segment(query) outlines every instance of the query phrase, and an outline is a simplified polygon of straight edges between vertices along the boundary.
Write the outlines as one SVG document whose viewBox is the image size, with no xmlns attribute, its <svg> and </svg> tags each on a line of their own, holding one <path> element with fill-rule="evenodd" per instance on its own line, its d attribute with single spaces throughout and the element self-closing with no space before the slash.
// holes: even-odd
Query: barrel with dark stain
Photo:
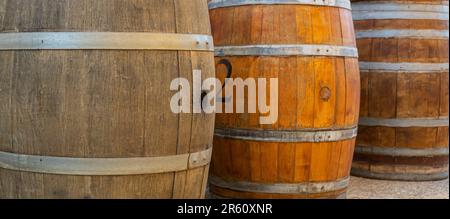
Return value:
<svg viewBox="0 0 450 219">
<path fill-rule="evenodd" d="M 171 112 L 170 101 L 175 92 L 170 90 L 171 80 L 182 76 L 192 83 L 192 73 L 195 68 L 201 70 L 205 78 L 214 76 L 214 66 L 212 40 L 206 0 L 178 0 L 172 1 L 150 0 L 38 0 L 0 0 L 0 198 L 203 198 L 206 186 L 213 136 L 214 114 L 176 114 Z"/>
<path fill-rule="evenodd" d="M 216 196 L 230 198 L 336 198 L 345 197 L 353 155 L 359 109 L 360 85 L 356 45 L 349 1 L 343 0 L 333 2 L 315 1 L 236 1 L 218 0 L 209 3 L 212 28 L 216 49 L 217 77 L 223 77 L 227 74 L 226 60 L 232 65 L 232 78 L 279 78 L 279 116 L 275 124 L 261 125 L 259 121 L 261 114 L 246 113 L 217 114 L 216 127 L 210 180 L 212 193 Z M 250 100 L 246 94 L 246 104 Z"/>
<path fill-rule="evenodd" d="M 359 176 L 382 179 L 419 181 L 444 179 L 448 177 L 448 88 L 449 81 L 448 60 L 448 1 L 411 0 L 407 1 L 354 1 L 352 7 L 360 57 L 362 88 L 361 113 L 359 134 L 352 174 Z"/>
</svg>

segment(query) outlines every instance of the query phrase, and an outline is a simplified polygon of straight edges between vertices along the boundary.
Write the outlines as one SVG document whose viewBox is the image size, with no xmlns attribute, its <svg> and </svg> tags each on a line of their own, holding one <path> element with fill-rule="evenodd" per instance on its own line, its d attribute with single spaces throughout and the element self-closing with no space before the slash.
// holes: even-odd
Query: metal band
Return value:
<svg viewBox="0 0 450 219">
<path fill-rule="evenodd" d="M 448 14 L 437 13 L 429 12 L 354 12 L 353 15 L 353 20 L 357 21 L 358 20 L 387 19 L 420 19 L 441 20 L 448 20 L 449 17 Z"/>
<path fill-rule="evenodd" d="M 315 130 L 301 131 L 303 130 L 289 131 L 261 130 L 237 129 L 221 129 L 219 128 L 215 129 L 215 137 L 229 138 L 233 139 L 254 141 L 267 142 L 282 142 L 286 143 L 305 142 L 331 142 L 347 140 L 355 138 L 357 135 L 357 127 L 355 127 L 350 129 L 321 131 L 321 130 L 313 131 Z"/>
<path fill-rule="evenodd" d="M 359 39 L 370 38 L 404 38 L 427 39 L 448 39 L 449 37 L 449 31 L 447 30 L 393 30 L 388 29 L 384 30 L 375 30 L 357 31 L 355 36 Z"/>
<path fill-rule="evenodd" d="M 81 158 L 59 157 L 41 156 L 18 154 L 4 152 L 0 152 L 0 168 L 21 171 L 65 175 L 101 176 L 136 175 L 161 173 L 182 171 L 208 165 L 211 159 L 212 147 L 207 150 L 195 153 L 160 157 L 126 158 Z"/>
<path fill-rule="evenodd" d="M 434 148 L 422 149 L 404 148 L 394 147 L 388 147 L 366 146 L 357 146 L 355 149 L 355 153 L 363 154 L 378 155 L 397 157 L 419 157 L 442 156 L 448 156 L 449 154 L 449 148 L 447 147 Z"/>
<path fill-rule="evenodd" d="M 425 19 L 444 20 L 448 20 L 449 16 L 448 11 L 449 13 L 448 6 L 444 5 L 436 5 L 414 4 L 407 4 L 385 3 L 371 3 L 364 2 L 360 3 L 356 3 L 352 4 L 353 12 L 353 19 L 356 20 L 384 19 Z"/>
<path fill-rule="evenodd" d="M 338 7 L 347 9 L 351 10 L 351 4 L 349 0 L 213 0 L 208 3 L 209 9 L 213 9 L 227 7 L 241 6 L 248 5 L 279 5 L 283 4 L 302 5 L 312 5 L 321 6 Z"/>
<path fill-rule="evenodd" d="M 358 57 L 358 52 L 357 48 L 351 47 L 338 46 L 320 45 L 298 44 L 300 45 L 259 45 L 237 46 L 232 46 L 216 47 L 215 54 L 217 56 L 331 56 L 354 57 Z"/>
<path fill-rule="evenodd" d="M 411 127 L 445 127 L 449 126 L 449 121 L 448 117 L 442 117 L 438 119 L 428 118 L 421 118 L 399 119 L 384 119 L 376 118 L 362 117 L 359 121 L 359 125 L 364 126 L 373 126 L 396 127 L 404 127 L 402 128 Z"/>
<path fill-rule="evenodd" d="M 449 72 L 449 63 L 397 63 L 375 62 L 359 62 L 360 70 L 363 72 L 371 71 L 377 73 L 389 72 L 410 73 L 430 73 Z"/>
<path fill-rule="evenodd" d="M 200 51 L 213 51 L 213 40 L 211 36 L 207 35 L 182 34 L 162 33 L 147 33 L 91 32 L 23 32 L 21 33 L 0 33 L 0 50 L 177 50 Z"/>
<path fill-rule="evenodd" d="M 320 193 L 331 192 L 346 189 L 349 184 L 349 178 L 339 180 L 332 182 L 327 182 L 317 183 L 309 182 L 292 184 L 284 183 L 261 183 L 242 181 L 226 181 L 219 178 L 215 176 L 210 176 L 210 183 L 215 186 L 232 190 L 239 191 L 257 193 L 282 194 L 315 194 Z"/>
<path fill-rule="evenodd" d="M 227 199 L 240 198 L 238 197 L 226 197 L 219 195 L 211 193 L 210 193 L 207 198 L 212 199 Z M 344 192 L 335 197 L 335 199 L 339 200 L 340 199 L 347 199 L 347 191 Z M 318 198 L 320 199 L 323 198 L 323 197 Z M 325 197 L 325 198 L 329 198 L 327 197 Z"/>
<path fill-rule="evenodd" d="M 448 0 L 447 3 L 435 5 L 427 4 L 415 4 L 405 3 L 383 2 L 379 3 L 373 2 L 358 2 L 352 3 L 352 9 L 355 11 L 399 11 L 422 12 L 428 12 L 445 13 L 449 13 L 448 4 Z"/>
<path fill-rule="evenodd" d="M 442 170 L 438 169 L 439 172 L 433 173 L 400 173 L 402 172 L 394 173 L 382 173 L 374 172 L 367 170 L 353 167 L 351 173 L 351 174 L 355 176 L 376 179 L 385 180 L 389 180 L 412 181 L 432 181 L 446 179 L 449 177 L 448 167 L 446 170 Z"/>
</svg>

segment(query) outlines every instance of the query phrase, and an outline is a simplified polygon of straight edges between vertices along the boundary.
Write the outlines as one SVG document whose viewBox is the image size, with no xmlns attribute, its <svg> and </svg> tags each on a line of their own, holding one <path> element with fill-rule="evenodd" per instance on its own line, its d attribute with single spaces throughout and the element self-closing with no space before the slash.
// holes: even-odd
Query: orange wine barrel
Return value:
<svg viewBox="0 0 450 219">
<path fill-rule="evenodd" d="M 57 0 L 0 0 L 0 198 L 202 198 L 205 192 L 214 130 L 214 114 L 173 114 L 170 105 L 171 98 L 176 92 L 170 89 L 171 80 L 182 77 L 192 82 L 193 69 L 201 69 L 204 77 L 214 77 L 213 47 L 206 0 L 175 1 L 143 0 Z"/>
<path fill-rule="evenodd" d="M 277 78 L 279 84 L 278 101 L 279 115 L 276 123 L 269 125 L 259 124 L 261 113 L 234 113 L 217 115 L 210 183 L 212 192 L 215 196 L 230 198 L 332 198 L 345 197 L 353 155 L 359 113 L 360 83 L 356 45 L 349 1 L 343 0 L 330 2 L 309 0 L 299 1 L 282 0 L 264 1 L 230 0 L 209 1 L 211 22 L 216 49 L 216 73 L 220 78 L 227 73 L 224 63 L 230 62 L 232 69 L 232 78 L 265 78 Z M 249 99 L 245 102 L 257 101 Z"/>
<path fill-rule="evenodd" d="M 449 98 L 448 41 L 449 34 L 448 17 L 448 1 L 419 0 L 421 1 L 358 1 L 353 3 L 353 14 L 360 57 L 362 88 L 361 113 L 359 134 L 352 174 L 359 176 L 382 179 L 423 181 L 443 179 L 448 177 L 448 163 L 449 159 L 448 140 L 448 102 Z"/>
</svg>

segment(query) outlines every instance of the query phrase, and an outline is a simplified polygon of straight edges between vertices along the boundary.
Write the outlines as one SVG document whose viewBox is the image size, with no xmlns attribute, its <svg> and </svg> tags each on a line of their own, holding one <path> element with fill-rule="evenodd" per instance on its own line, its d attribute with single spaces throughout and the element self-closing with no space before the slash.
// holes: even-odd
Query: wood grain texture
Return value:
<svg viewBox="0 0 450 219">
<path fill-rule="evenodd" d="M 338 130 L 358 126 L 360 86 L 358 62 L 356 58 L 325 56 L 234 56 L 216 57 L 217 75 L 223 78 L 227 70 L 218 62 L 222 59 L 227 59 L 233 66 L 233 78 L 279 78 L 279 117 L 277 122 L 271 125 L 259 125 L 260 113 L 249 113 L 247 107 L 244 114 L 230 113 L 217 115 L 215 128 L 244 129 L 257 130 L 261 132 L 272 130 L 288 131 L 323 130 Z M 214 176 L 229 182 L 240 181 L 268 184 L 281 183 L 334 182 L 349 176 L 354 147 L 355 139 L 334 142 L 316 143 L 303 142 L 289 143 L 250 141 L 215 137 L 211 171 Z M 210 10 L 213 34 L 216 46 L 274 45 L 287 44 L 312 44 L 356 47 L 355 35 L 350 11 L 345 9 L 330 7 L 303 5 L 252 5 L 246 6 L 219 8 Z M 345 193 L 345 190 L 315 194 L 288 194 L 252 193 L 222 188 L 211 184 L 211 192 L 220 197 L 237 198 L 335 198 Z M 324 98 L 321 93 L 325 89 L 332 94 Z M 247 94 L 244 100 L 250 101 Z"/>
<path fill-rule="evenodd" d="M 390 119 L 405 119 L 424 118 L 435 119 L 448 117 L 448 70 L 423 72 L 419 73 L 369 70 L 361 72 L 361 116 L 366 117 Z M 448 63 L 448 39 L 429 39 L 425 38 L 419 39 L 411 37 L 394 37 L 390 38 L 366 38 L 357 40 L 361 61 L 372 62 L 401 63 Z M 427 149 L 440 148 L 448 148 L 448 127 L 373 127 L 361 126 L 359 130 L 359 136 L 356 144 L 361 147 L 375 146 L 385 148 Z M 439 156 L 431 157 L 409 157 L 356 154 L 357 160 L 354 168 L 368 172 L 376 172 L 379 165 L 383 166 L 383 173 L 399 174 L 400 179 L 402 174 L 423 174 L 419 168 L 438 167 L 432 171 L 442 171 L 448 168 L 448 159 L 443 159 Z M 448 21 L 434 20 L 383 19 L 381 20 L 365 20 L 355 21 L 355 31 L 372 30 L 449 30 Z M 390 1 L 390 3 L 407 4 L 440 5 L 448 5 L 448 1 L 434 1 L 419 0 L 415 1 Z M 365 10 L 375 10 L 369 7 Z M 422 179 L 426 180 L 426 175 Z"/>
<path fill-rule="evenodd" d="M 176 93 L 169 90 L 170 82 L 177 77 L 184 77 L 192 83 L 192 70 L 198 69 L 202 70 L 204 78 L 214 76 L 213 52 L 168 51 L 116 51 L 82 50 L 50 51 L 0 51 L 0 151 L 23 154 L 88 158 L 117 158 L 166 156 L 197 152 L 212 147 L 214 115 L 173 114 L 170 109 L 170 99 Z M 59 0 L 0 0 L 0 33 L 15 32 L 142 32 L 192 34 L 211 34 L 206 0 L 185 1 L 181 0 Z M 11 171 L 0 168 L 0 198 L 200 198 L 204 197 L 205 179 L 208 173 L 208 166 L 186 171 L 132 176 L 63 176 Z"/>
</svg>

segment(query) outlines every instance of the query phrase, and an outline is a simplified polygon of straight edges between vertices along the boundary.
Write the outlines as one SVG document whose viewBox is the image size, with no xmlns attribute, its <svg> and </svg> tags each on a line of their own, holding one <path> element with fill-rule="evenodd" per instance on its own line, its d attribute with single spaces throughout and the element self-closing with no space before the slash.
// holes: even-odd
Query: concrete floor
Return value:
<svg viewBox="0 0 450 219">
<path fill-rule="evenodd" d="M 352 177 L 347 198 L 350 199 L 449 199 L 449 180 L 430 182 L 407 182 L 391 181 L 373 180 L 355 177 Z"/>
</svg>

